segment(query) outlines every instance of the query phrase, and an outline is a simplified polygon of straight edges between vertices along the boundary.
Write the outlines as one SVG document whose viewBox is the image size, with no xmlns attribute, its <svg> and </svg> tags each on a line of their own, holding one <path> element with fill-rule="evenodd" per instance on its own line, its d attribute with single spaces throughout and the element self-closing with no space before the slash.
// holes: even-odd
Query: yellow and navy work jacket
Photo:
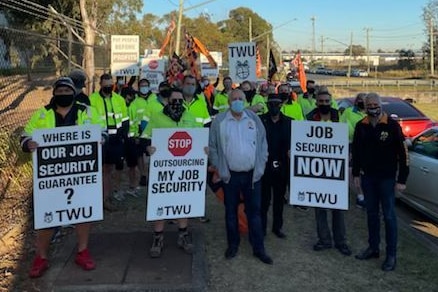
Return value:
<svg viewBox="0 0 438 292">
<path fill-rule="evenodd" d="M 27 141 L 31 140 L 33 132 L 37 129 L 49 129 L 64 126 L 84 125 L 91 124 L 99 124 L 102 128 L 102 134 L 105 138 L 107 135 L 105 128 L 105 122 L 100 117 L 95 108 L 83 104 L 75 103 L 65 117 L 61 117 L 56 111 L 56 106 L 52 103 L 46 106 L 41 108 L 34 112 L 27 123 L 21 136 L 20 143 L 23 151 L 28 152 Z"/>
<path fill-rule="evenodd" d="M 89 96 L 91 106 L 96 109 L 101 118 L 105 120 L 106 127 L 110 136 L 117 135 L 123 137 L 127 137 L 129 130 L 129 118 L 127 106 L 125 101 L 123 97 L 116 93 L 112 92 L 111 97 L 103 97 L 100 92 L 95 92 Z"/>
<path fill-rule="evenodd" d="M 194 96 L 191 102 L 186 102 L 188 101 L 184 100 L 183 104 L 187 112 L 191 113 L 195 118 L 196 119 L 196 123 L 200 125 L 201 127 L 206 125 L 210 123 L 211 122 L 211 118 L 209 113 L 207 104 L 205 98 L 203 94 L 199 94 Z"/>
</svg>

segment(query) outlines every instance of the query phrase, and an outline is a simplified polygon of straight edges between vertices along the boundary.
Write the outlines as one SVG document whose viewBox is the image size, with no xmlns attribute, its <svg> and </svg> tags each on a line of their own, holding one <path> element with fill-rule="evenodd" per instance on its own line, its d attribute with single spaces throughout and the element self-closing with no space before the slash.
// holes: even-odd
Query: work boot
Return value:
<svg viewBox="0 0 438 292">
<path fill-rule="evenodd" d="M 193 246 L 191 237 L 190 233 L 186 230 L 187 231 L 180 231 L 178 236 L 177 243 L 178 247 L 182 249 L 188 254 L 192 254 L 193 250 Z"/>
<path fill-rule="evenodd" d="M 161 257 L 163 248 L 164 246 L 164 241 L 163 243 L 164 238 L 163 233 L 153 234 L 153 242 L 149 252 L 151 258 L 156 258 Z"/>
</svg>

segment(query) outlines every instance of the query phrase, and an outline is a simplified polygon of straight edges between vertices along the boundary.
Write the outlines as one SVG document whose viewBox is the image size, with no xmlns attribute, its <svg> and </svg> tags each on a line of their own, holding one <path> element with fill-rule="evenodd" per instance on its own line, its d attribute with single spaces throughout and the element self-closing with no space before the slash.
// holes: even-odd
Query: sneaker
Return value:
<svg viewBox="0 0 438 292">
<path fill-rule="evenodd" d="M 36 256 L 32 264 L 31 271 L 30 269 L 29 276 L 31 278 L 36 278 L 41 277 L 44 273 L 49 267 L 48 261 L 49 260 L 41 258 L 38 254 L 38 256 Z"/>
<path fill-rule="evenodd" d="M 118 201 L 120 202 L 125 200 L 125 197 L 123 193 L 116 190 L 113 193 L 113 198 Z"/>
<path fill-rule="evenodd" d="M 191 236 L 189 232 L 187 231 L 180 231 L 178 236 L 177 243 L 178 247 L 184 250 L 186 253 L 191 254 L 192 254 L 193 250 L 193 246 Z"/>
<path fill-rule="evenodd" d="M 140 186 L 147 186 L 148 180 L 147 182 L 147 177 L 145 176 L 141 176 L 139 183 Z"/>
<path fill-rule="evenodd" d="M 357 198 L 356 201 L 356 207 L 360 208 L 361 209 L 366 209 L 366 204 L 364 199 L 361 199 L 363 200 Z"/>
<path fill-rule="evenodd" d="M 88 247 L 80 252 L 78 252 L 75 258 L 75 263 L 80 266 L 83 270 L 91 270 L 95 269 L 96 265 L 89 252 Z"/>
<path fill-rule="evenodd" d="M 153 237 L 153 242 L 149 252 L 150 257 L 153 258 L 157 258 L 161 256 L 164 245 L 163 238 L 164 240 L 164 237 L 162 233 L 158 234 L 154 234 Z"/>
<path fill-rule="evenodd" d="M 138 192 L 137 191 L 134 187 L 129 187 L 129 188 L 126 192 L 126 194 L 131 196 L 135 198 L 138 198 L 139 196 Z"/>
</svg>

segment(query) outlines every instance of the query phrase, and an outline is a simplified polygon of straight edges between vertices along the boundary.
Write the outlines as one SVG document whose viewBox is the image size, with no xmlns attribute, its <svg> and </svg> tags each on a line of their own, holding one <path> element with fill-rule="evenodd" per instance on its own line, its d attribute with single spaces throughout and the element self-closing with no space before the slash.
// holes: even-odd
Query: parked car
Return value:
<svg viewBox="0 0 438 292">
<path fill-rule="evenodd" d="M 351 76 L 354 77 L 368 77 L 368 72 L 365 70 L 357 69 L 353 69 L 351 72 Z"/>
<path fill-rule="evenodd" d="M 433 126 L 437 124 L 408 101 L 395 97 L 382 97 L 382 101 L 383 111 L 396 120 L 397 120 L 402 128 L 403 132 L 406 137 L 413 137 L 415 136 L 424 130 Z M 338 106 L 340 109 L 344 109 L 348 107 L 353 106 L 355 97 L 349 97 L 347 98 L 343 98 L 337 99 Z"/>
<path fill-rule="evenodd" d="M 438 221 L 438 147 L 438 127 L 436 126 L 424 131 L 413 138 L 407 139 L 409 154 L 409 161 L 410 171 L 406 185 L 406 189 L 402 192 L 397 193 L 397 197 L 419 211 Z"/>
</svg>

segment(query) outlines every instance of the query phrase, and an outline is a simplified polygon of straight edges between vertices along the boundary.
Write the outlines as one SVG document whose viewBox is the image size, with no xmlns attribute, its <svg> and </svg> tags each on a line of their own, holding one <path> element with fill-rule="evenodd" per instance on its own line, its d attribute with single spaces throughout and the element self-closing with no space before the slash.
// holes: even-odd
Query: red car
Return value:
<svg viewBox="0 0 438 292">
<path fill-rule="evenodd" d="M 424 130 L 428 128 L 432 127 L 437 124 L 409 102 L 400 98 L 394 97 L 381 97 L 382 101 L 383 111 L 387 113 L 391 117 L 399 122 L 399 123 L 402 128 L 403 132 L 406 137 L 411 137 L 415 136 Z M 340 110 L 344 109 L 348 107 L 353 106 L 355 98 L 353 97 L 349 97 L 345 98 L 336 99 Z"/>
</svg>

